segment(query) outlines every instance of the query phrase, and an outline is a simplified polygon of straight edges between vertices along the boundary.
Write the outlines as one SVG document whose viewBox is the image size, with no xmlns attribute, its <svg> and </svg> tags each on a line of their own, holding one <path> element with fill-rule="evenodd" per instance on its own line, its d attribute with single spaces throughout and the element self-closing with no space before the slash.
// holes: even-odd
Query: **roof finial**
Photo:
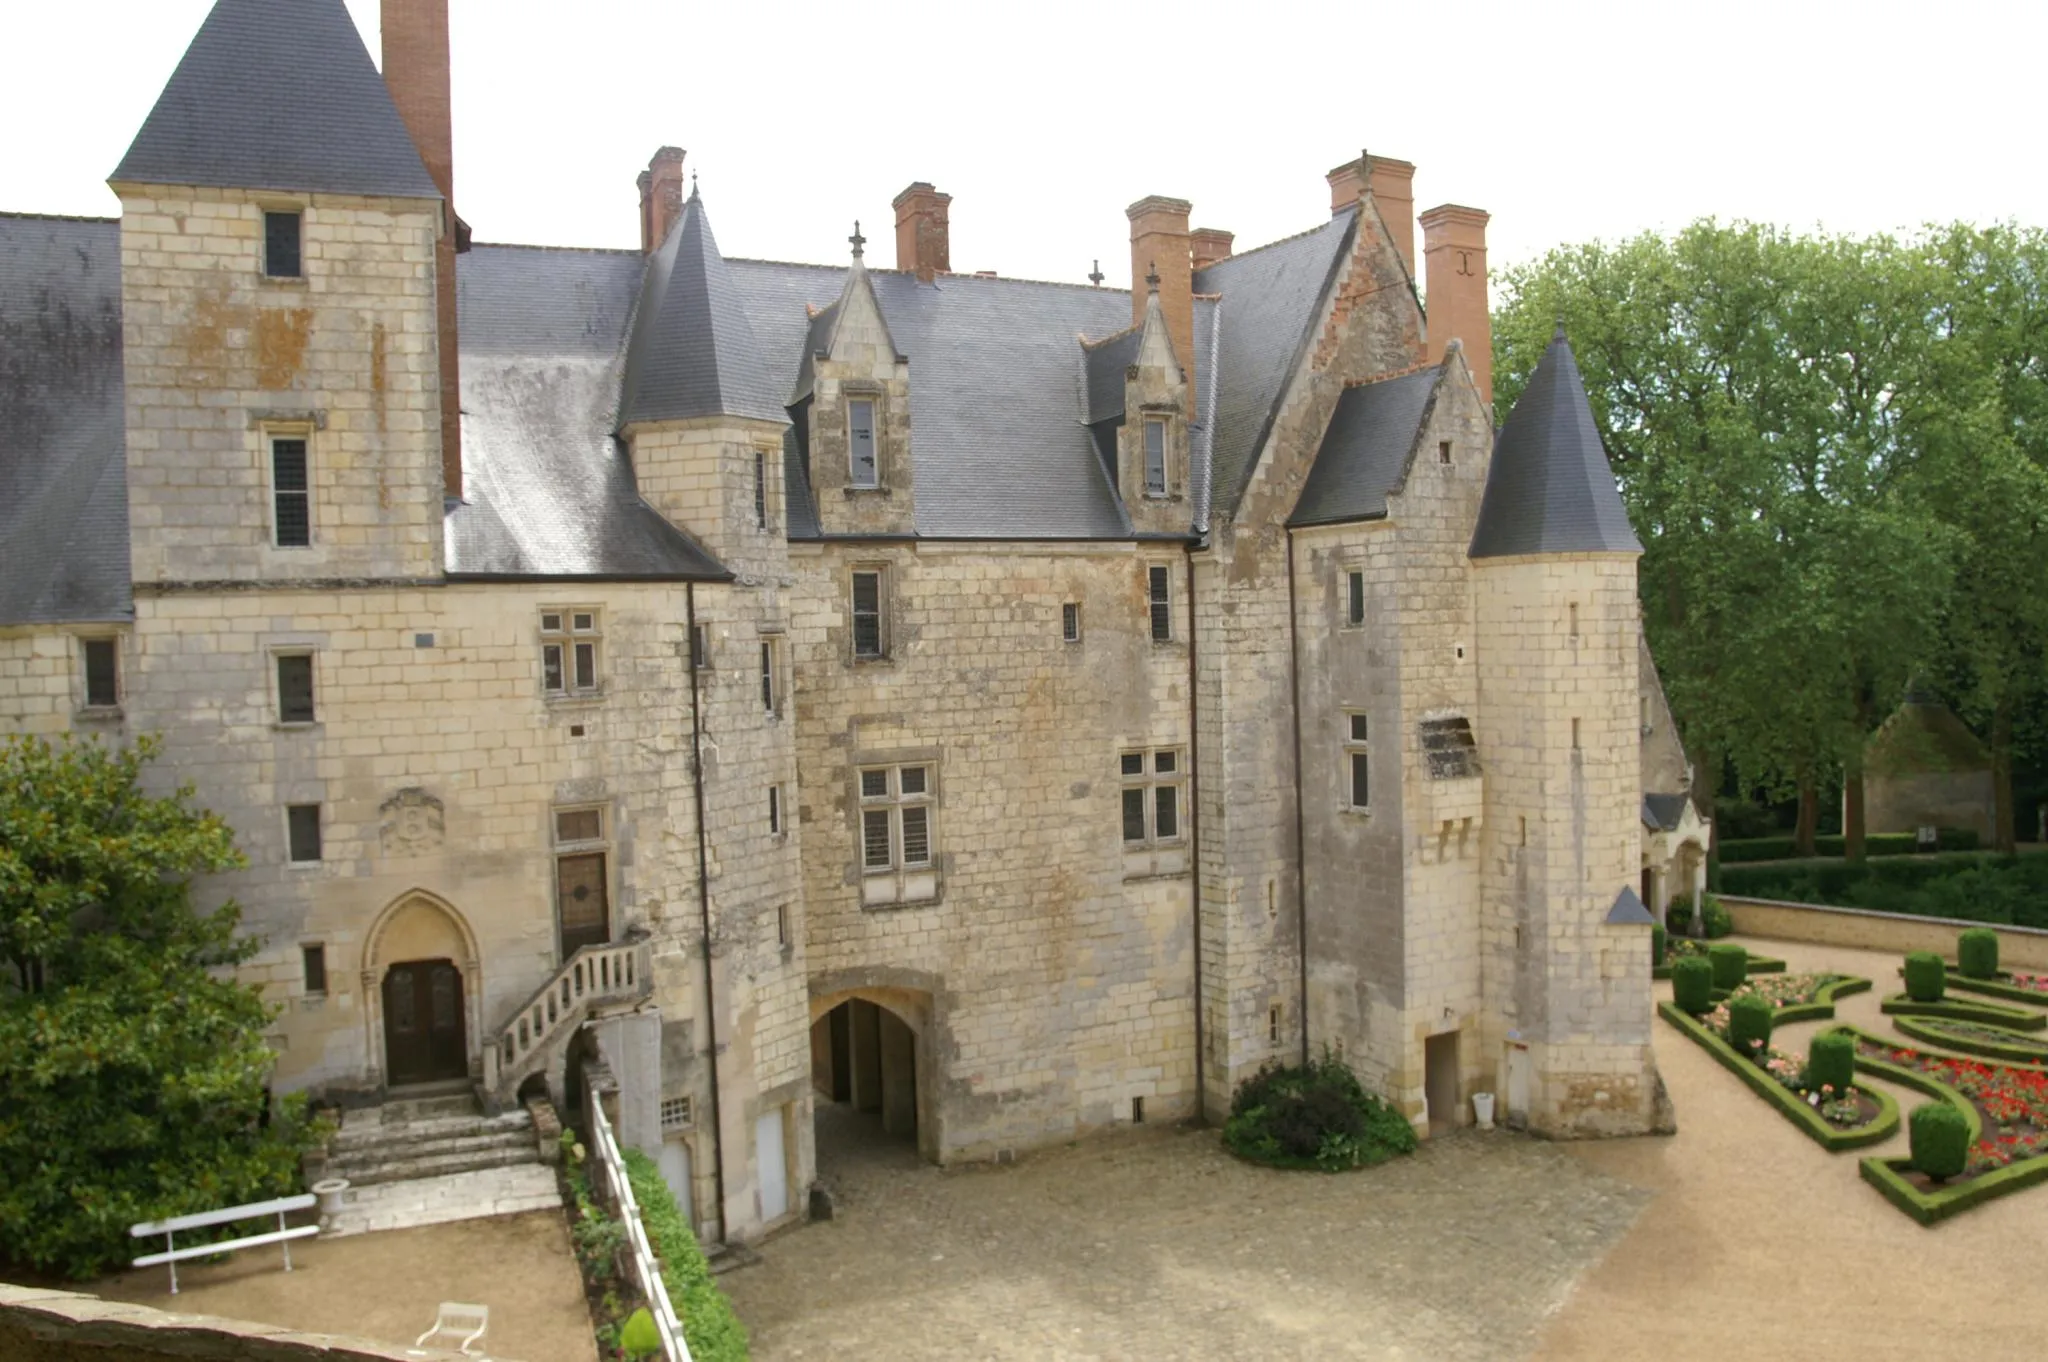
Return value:
<svg viewBox="0 0 2048 1362">
<path fill-rule="evenodd" d="M 1556 315 L 1553 343 L 1566 341 L 1566 335 L 1564 318 L 1561 312 Z"/>
<path fill-rule="evenodd" d="M 1160 278 L 1156 270 L 1156 261 L 1149 261 L 1148 266 L 1148 272 L 1145 278 L 1149 293 L 1157 294 Z"/>
<path fill-rule="evenodd" d="M 694 167 L 691 172 L 691 197 L 694 199 L 699 197 L 698 174 Z"/>
<path fill-rule="evenodd" d="M 861 232 L 859 220 L 855 220 L 854 232 L 848 239 L 852 246 L 853 257 L 857 260 L 862 258 L 866 239 Z"/>
<path fill-rule="evenodd" d="M 1100 268 L 1099 257 L 1093 261 L 1093 267 L 1091 272 L 1087 277 L 1093 286 L 1100 287 L 1105 277 Z"/>
</svg>

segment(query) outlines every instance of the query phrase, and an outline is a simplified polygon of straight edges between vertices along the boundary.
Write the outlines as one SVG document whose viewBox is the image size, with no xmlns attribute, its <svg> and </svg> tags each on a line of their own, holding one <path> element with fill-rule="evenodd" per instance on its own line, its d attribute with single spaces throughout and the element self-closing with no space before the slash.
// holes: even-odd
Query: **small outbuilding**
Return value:
<svg viewBox="0 0 2048 1362">
<path fill-rule="evenodd" d="M 1865 749 L 1866 828 L 1872 833 L 1911 833 L 1922 827 L 1969 829 L 1988 843 L 1993 834 L 1994 784 L 1990 751 L 1948 706 L 1931 696 L 1911 695 L 1872 736 Z"/>
</svg>

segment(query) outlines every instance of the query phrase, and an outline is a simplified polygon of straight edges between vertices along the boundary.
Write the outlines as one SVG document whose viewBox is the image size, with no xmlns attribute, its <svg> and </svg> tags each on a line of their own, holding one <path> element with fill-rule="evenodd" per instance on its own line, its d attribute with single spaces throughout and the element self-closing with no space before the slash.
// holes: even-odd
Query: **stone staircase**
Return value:
<svg viewBox="0 0 2048 1362">
<path fill-rule="evenodd" d="M 478 1093 L 488 1111 L 496 1112 L 514 1105 L 522 1081 L 551 1067 L 584 1022 L 606 1008 L 636 1005 L 652 995 L 651 949 L 644 930 L 634 929 L 621 941 L 581 948 L 513 1014 L 511 1020 L 482 1047 L 483 1071 Z"/>
<path fill-rule="evenodd" d="M 358 1187 L 541 1161 L 530 1114 L 519 1107 L 495 1116 L 481 1113 L 473 1096 L 467 1094 L 389 1101 L 380 1106 L 348 1112 L 330 1146 L 326 1176 L 346 1178 Z"/>
</svg>

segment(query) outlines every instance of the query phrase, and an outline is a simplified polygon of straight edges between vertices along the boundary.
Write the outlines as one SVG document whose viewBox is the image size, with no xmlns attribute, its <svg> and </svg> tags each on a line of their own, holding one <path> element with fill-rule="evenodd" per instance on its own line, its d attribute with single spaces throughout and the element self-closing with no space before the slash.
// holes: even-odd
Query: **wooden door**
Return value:
<svg viewBox="0 0 2048 1362">
<path fill-rule="evenodd" d="M 468 1075 L 462 977 L 450 961 L 405 961 L 388 969 L 382 986 L 387 1060 L 387 1083 L 392 1086 L 464 1078 Z"/>
<path fill-rule="evenodd" d="M 578 950 L 587 945 L 604 944 L 610 940 L 606 856 L 601 852 L 557 857 L 558 884 L 557 889 L 561 959 L 565 961 Z"/>
</svg>

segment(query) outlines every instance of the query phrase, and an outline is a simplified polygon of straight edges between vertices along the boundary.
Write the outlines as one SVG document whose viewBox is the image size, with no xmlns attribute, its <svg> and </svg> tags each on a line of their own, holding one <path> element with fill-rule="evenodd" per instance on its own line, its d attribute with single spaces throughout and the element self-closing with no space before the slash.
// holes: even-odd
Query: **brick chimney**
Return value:
<svg viewBox="0 0 2048 1362">
<path fill-rule="evenodd" d="M 1132 260 L 1131 289 L 1133 325 L 1143 325 L 1147 295 L 1144 283 L 1148 275 L 1157 272 L 1160 303 L 1177 358 L 1186 375 L 1188 399 L 1192 406 L 1195 392 L 1195 360 L 1193 343 L 1192 288 L 1193 261 L 1189 225 L 1191 204 L 1186 201 L 1152 195 L 1129 206 Z"/>
<path fill-rule="evenodd" d="M 931 283 L 937 274 L 950 272 L 948 211 L 952 196 L 937 191 L 928 182 L 913 182 L 892 201 L 896 216 L 896 269 L 913 273 L 920 282 Z"/>
<path fill-rule="evenodd" d="M 1232 253 L 1234 234 L 1220 229 L 1194 229 L 1190 239 L 1193 269 L 1198 272 L 1210 265 L 1229 258 Z"/>
<path fill-rule="evenodd" d="M 1393 158 L 1363 154 L 1360 158 L 1330 170 L 1326 176 L 1331 192 L 1331 208 L 1333 216 L 1352 206 L 1369 184 L 1379 210 L 1411 275 L 1416 274 L 1412 180 L 1415 172 L 1413 163 Z"/>
<path fill-rule="evenodd" d="M 381 0 L 383 76 L 397 108 L 433 181 L 443 194 L 445 218 L 436 246 L 436 312 L 441 394 L 441 456 L 446 497 L 460 498 L 463 490 L 456 279 L 458 232 L 453 195 L 449 20 L 446 0 Z"/>
<path fill-rule="evenodd" d="M 684 200 L 683 185 L 684 149 L 664 145 L 654 154 L 647 169 L 638 178 L 643 254 L 652 254 L 665 242 L 670 230 L 681 215 Z"/>
<path fill-rule="evenodd" d="M 1443 205 L 1422 213 L 1427 281 L 1426 286 L 1428 362 L 1440 362 L 1451 339 L 1458 338 L 1483 399 L 1491 404 L 1491 334 L 1488 302 L 1485 231 L 1490 216 L 1485 211 L 1454 205 Z"/>
</svg>

